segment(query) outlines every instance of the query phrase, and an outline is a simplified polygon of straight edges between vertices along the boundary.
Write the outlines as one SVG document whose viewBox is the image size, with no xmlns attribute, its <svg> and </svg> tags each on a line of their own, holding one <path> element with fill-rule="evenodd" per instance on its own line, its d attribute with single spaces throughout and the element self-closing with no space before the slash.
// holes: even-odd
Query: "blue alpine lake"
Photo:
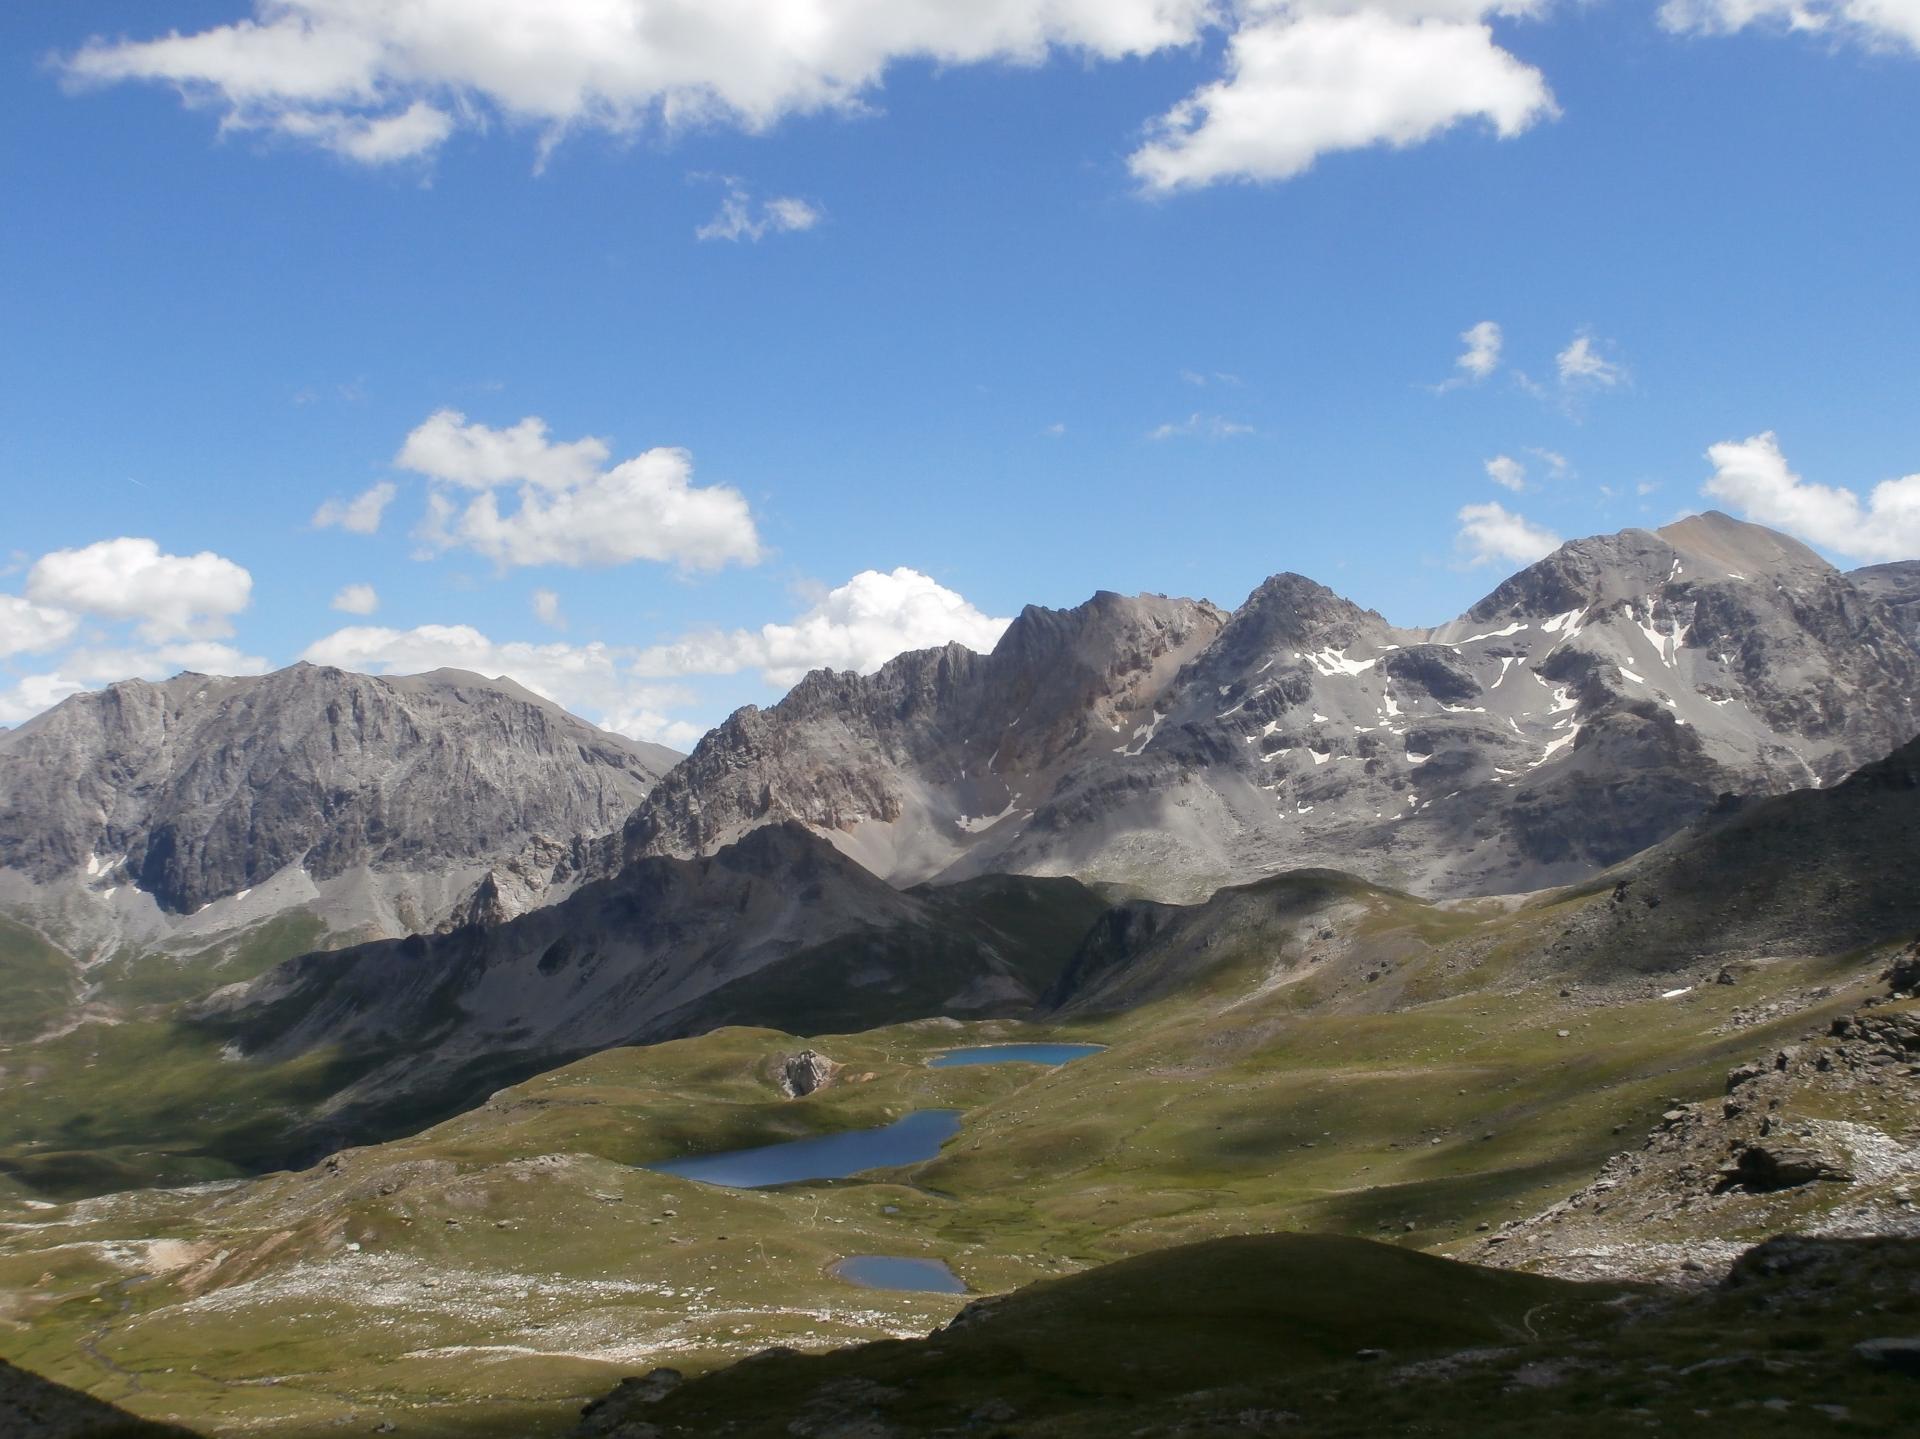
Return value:
<svg viewBox="0 0 1920 1439">
<path fill-rule="evenodd" d="M 960 1110 L 929 1110 L 913 1112 L 887 1126 L 785 1142 L 768 1146 L 645 1165 L 653 1171 L 731 1188 L 760 1188 L 809 1180 L 844 1178 L 864 1171 L 906 1165 L 932 1158 L 960 1129 Z"/>
<path fill-rule="evenodd" d="M 930 1061 L 930 1068 L 945 1068 L 1006 1063 L 1028 1063 L 1056 1067 L 1101 1052 L 1106 1046 L 1087 1044 L 1042 1043 L 1038 1044 L 1002 1044 L 959 1049 L 945 1053 Z"/>
<path fill-rule="evenodd" d="M 967 1286 L 943 1261 L 938 1260 L 867 1255 L 849 1257 L 833 1265 L 831 1271 L 835 1276 L 861 1287 L 886 1290 L 960 1294 L 968 1293 Z"/>
</svg>

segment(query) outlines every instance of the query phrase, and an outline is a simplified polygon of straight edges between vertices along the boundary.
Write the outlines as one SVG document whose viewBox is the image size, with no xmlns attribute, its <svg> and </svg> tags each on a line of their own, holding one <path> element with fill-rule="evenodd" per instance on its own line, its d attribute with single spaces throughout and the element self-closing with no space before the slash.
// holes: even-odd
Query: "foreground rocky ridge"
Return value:
<svg viewBox="0 0 1920 1439">
<path fill-rule="evenodd" d="M 1543 1270 L 1572 1277 L 1679 1281 L 1723 1273 L 1746 1239 L 1794 1228 L 1824 1237 L 1920 1236 L 1920 995 L 1919 940 L 1886 972 L 1887 993 L 1873 995 L 1789 1044 L 1772 1047 L 1727 1071 L 1724 1096 L 1694 1103 L 1676 1099 L 1639 1148 L 1615 1154 L 1591 1183 L 1530 1219 L 1508 1223 L 1483 1240 L 1481 1262 Z M 1812 1004 L 1825 997 L 1818 989 L 1805 997 Z M 1738 972 L 1726 971 L 1727 983 L 1739 984 Z"/>
<path fill-rule="evenodd" d="M 705 853 L 759 824 L 797 818 L 896 883 L 1001 870 L 1118 881 L 1161 899 L 1192 900 L 1227 882 L 1318 864 L 1430 894 L 1509 893 L 1577 881 L 1671 835 L 1727 793 L 1767 793 L 1831 783 L 1920 730 L 1920 657 L 1878 583 L 1863 589 L 1793 540 L 1716 513 L 1572 543 L 1502 585 L 1461 619 L 1429 631 L 1403 631 L 1297 574 L 1270 579 L 1230 616 L 1203 602 L 1103 594 L 1074 611 L 1025 610 L 989 657 L 952 647 L 902 656 L 871 677 L 816 673 L 771 710 L 744 709 L 710 734 L 634 815 L 609 866 L 642 855 Z"/>
</svg>

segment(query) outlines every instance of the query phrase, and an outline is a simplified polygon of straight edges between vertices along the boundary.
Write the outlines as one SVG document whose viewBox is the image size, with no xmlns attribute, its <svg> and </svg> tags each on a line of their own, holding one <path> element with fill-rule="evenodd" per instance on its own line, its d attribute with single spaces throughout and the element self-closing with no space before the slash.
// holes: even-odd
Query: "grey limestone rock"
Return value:
<svg viewBox="0 0 1920 1439">
<path fill-rule="evenodd" d="M 1294 573 L 1268 579 L 1231 616 L 1202 601 L 1103 594 L 1073 611 L 1026 610 L 989 656 L 954 646 L 902 656 L 871 677 L 817 672 L 770 710 L 743 709 L 708 736 L 633 816 L 602 868 L 642 854 L 702 854 L 760 824 L 796 818 L 899 884 L 1008 870 L 1116 882 L 1157 899 L 1192 901 L 1221 886 L 1300 866 L 1332 866 L 1427 895 L 1498 894 L 1574 882 L 1659 842 L 1712 810 L 1722 796 L 1828 786 L 1920 732 L 1920 656 L 1879 586 L 1862 587 L 1792 539 L 1713 513 L 1666 526 L 1575 541 L 1506 581 L 1460 619 L 1428 630 L 1403 630 Z"/>
<path fill-rule="evenodd" d="M 449 670 L 405 678 L 379 678 L 303 664 L 262 677 L 224 678 L 185 674 L 161 684 L 132 681 L 74 697 L 0 739 L 0 865 L 43 884 L 72 879 L 134 885 L 174 915 L 250 889 L 293 865 L 318 882 L 354 869 L 433 871 L 488 864 L 565 867 L 573 840 L 615 830 L 678 756 L 595 729 L 513 683 Z"/>
</svg>

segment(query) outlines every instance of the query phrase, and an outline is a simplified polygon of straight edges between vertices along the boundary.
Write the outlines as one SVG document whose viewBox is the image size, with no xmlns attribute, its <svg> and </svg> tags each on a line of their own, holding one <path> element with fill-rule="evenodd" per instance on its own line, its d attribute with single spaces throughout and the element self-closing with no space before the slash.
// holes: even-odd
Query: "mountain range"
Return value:
<svg viewBox="0 0 1920 1439">
<path fill-rule="evenodd" d="M 1072 875 L 1178 901 L 1292 866 L 1329 865 L 1433 896 L 1519 892 L 1573 881 L 1657 843 L 1729 793 L 1768 793 L 1831 783 L 1914 735 L 1920 666 L 1897 588 L 1878 572 L 1862 586 L 1785 536 L 1711 512 L 1667 526 L 1573 542 L 1508 580 L 1460 618 L 1429 630 L 1402 630 L 1298 574 L 1272 577 L 1230 614 L 1202 601 L 1102 594 L 1072 611 L 1024 610 L 990 656 L 953 646 L 903 655 L 870 676 L 814 673 L 770 710 L 743 709 L 704 738 L 628 820 L 610 867 L 644 855 L 706 853 L 763 823 L 799 819 L 880 875 L 902 884 L 996 871 Z"/>
<path fill-rule="evenodd" d="M 144 944 L 189 953 L 294 914 L 308 948 L 505 923 L 652 858 L 706 858 L 763 826 L 799 823 L 896 888 L 1000 873 L 1070 877 L 1151 899 L 1182 902 L 1283 870 L 1321 865 L 1434 898 L 1522 892 L 1580 881 L 1671 836 L 1727 796 L 1829 785 L 1914 736 L 1920 565 L 1880 566 L 1846 576 L 1788 537 L 1711 512 L 1666 526 L 1574 541 L 1507 580 L 1456 621 L 1406 630 L 1296 574 L 1275 575 L 1231 613 L 1203 600 L 1101 593 L 1072 610 L 1024 609 L 989 655 L 952 645 L 900 655 L 871 675 L 815 671 L 774 707 L 740 709 L 684 756 L 595 729 L 514 683 L 450 671 L 382 679 L 304 664 L 260 678 L 135 681 L 72 698 L 0 739 L 0 915 L 24 924 L 88 966 Z"/>
</svg>

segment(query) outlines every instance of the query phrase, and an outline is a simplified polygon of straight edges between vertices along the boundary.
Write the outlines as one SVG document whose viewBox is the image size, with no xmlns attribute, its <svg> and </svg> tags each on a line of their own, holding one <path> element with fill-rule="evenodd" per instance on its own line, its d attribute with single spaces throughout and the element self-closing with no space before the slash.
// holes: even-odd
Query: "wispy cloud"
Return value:
<svg viewBox="0 0 1920 1439">
<path fill-rule="evenodd" d="M 1215 414 L 1206 414 L 1195 412 L 1182 421 L 1163 423 L 1147 433 L 1147 439 L 1158 442 L 1179 438 L 1201 438 L 1211 440 L 1223 440 L 1251 435 L 1257 432 L 1253 426 Z"/>
<path fill-rule="evenodd" d="M 770 235 L 805 232 L 814 228 L 824 220 L 824 211 L 800 198 L 788 196 L 759 201 L 738 180 L 729 180 L 727 193 L 714 217 L 694 232 L 700 241 L 758 242 Z"/>
</svg>

